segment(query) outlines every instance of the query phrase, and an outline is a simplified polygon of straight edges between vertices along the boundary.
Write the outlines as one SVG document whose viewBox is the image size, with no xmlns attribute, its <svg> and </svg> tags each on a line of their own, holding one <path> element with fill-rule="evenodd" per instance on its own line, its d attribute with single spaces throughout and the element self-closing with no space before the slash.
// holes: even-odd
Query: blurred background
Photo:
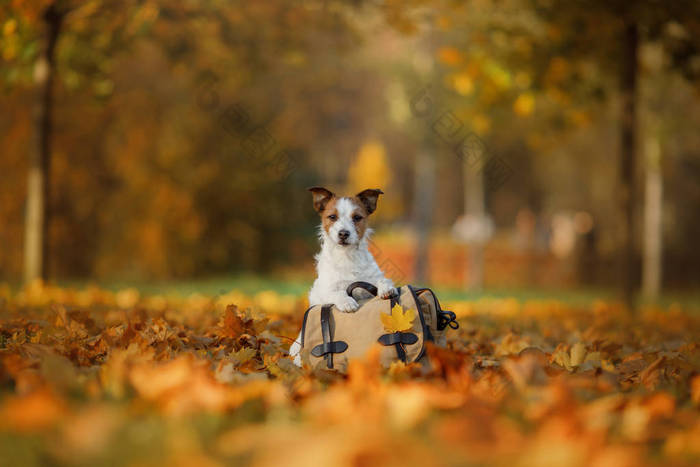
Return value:
<svg viewBox="0 0 700 467">
<path fill-rule="evenodd" d="M 319 184 L 349 195 L 367 188 L 382 188 L 372 249 L 381 267 L 399 283 L 419 283 L 454 291 L 573 290 L 612 294 L 631 302 L 637 297 L 654 300 L 667 293 L 696 293 L 700 278 L 700 183 L 700 3 L 693 1 L 660 2 L 519 0 L 291 1 L 3 0 L 0 5 L 0 279 L 14 286 L 40 278 L 56 282 L 134 283 L 214 281 L 218 289 L 245 280 L 301 291 L 313 280 L 316 218 L 306 187 Z"/>
</svg>

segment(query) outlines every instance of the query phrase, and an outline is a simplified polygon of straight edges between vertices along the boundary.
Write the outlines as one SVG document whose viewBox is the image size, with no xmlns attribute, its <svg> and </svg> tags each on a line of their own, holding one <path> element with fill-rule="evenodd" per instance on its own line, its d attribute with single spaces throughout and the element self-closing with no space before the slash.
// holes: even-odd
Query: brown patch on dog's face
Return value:
<svg viewBox="0 0 700 467">
<path fill-rule="evenodd" d="M 360 199 L 356 197 L 350 198 L 350 199 L 356 206 L 352 213 L 351 218 L 352 220 L 359 238 L 363 238 L 368 225 L 367 220 L 370 214 L 365 206 Z"/>
<path fill-rule="evenodd" d="M 322 222 L 322 226 L 324 230 L 328 233 L 330 233 L 330 229 L 337 220 L 338 218 L 338 213 L 336 207 L 337 202 L 339 198 L 334 197 L 329 200 L 322 211 L 319 212 Z"/>
</svg>

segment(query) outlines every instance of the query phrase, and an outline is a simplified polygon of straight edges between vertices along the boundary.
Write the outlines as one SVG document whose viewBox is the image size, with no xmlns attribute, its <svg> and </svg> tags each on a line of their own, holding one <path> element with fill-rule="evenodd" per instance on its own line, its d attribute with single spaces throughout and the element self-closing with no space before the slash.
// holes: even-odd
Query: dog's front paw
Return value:
<svg viewBox="0 0 700 467">
<path fill-rule="evenodd" d="M 355 299 L 349 296 L 344 296 L 335 301 L 335 306 L 339 311 L 348 313 L 356 311 L 359 307 L 359 305 Z"/>
<path fill-rule="evenodd" d="M 395 287 L 391 286 L 380 286 L 378 289 L 378 296 L 379 296 L 383 299 L 387 299 L 393 296 L 398 296 L 398 291 Z"/>
</svg>

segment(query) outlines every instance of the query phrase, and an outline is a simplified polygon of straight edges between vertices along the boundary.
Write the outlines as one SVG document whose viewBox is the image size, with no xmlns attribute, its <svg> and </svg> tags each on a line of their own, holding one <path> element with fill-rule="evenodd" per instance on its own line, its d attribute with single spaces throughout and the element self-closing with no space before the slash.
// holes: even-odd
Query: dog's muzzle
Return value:
<svg viewBox="0 0 700 467">
<path fill-rule="evenodd" d="M 339 240 L 339 244 L 343 245 L 347 245 L 349 244 L 348 240 L 350 236 L 350 232 L 347 230 L 340 230 L 337 235 Z"/>
</svg>

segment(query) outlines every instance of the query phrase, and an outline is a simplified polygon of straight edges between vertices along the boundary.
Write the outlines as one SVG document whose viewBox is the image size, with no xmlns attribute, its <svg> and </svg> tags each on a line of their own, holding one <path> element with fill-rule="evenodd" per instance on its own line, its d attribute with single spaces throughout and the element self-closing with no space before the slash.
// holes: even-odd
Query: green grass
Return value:
<svg viewBox="0 0 700 467">
<path fill-rule="evenodd" d="M 514 298 L 521 302 L 532 300 L 554 300 L 577 306 L 586 306 L 598 300 L 610 302 L 622 302 L 621 294 L 616 289 L 590 288 L 553 289 L 533 288 L 496 288 L 484 290 L 480 292 L 471 292 L 462 290 L 436 287 L 435 291 L 441 299 L 445 301 L 478 300 L 484 298 Z M 700 291 L 671 291 L 664 294 L 655 301 L 646 300 L 642 297 L 638 297 L 638 305 L 657 305 L 663 308 L 667 308 L 674 304 L 680 305 L 687 311 L 689 310 L 700 313 Z"/>
<path fill-rule="evenodd" d="M 281 294 L 305 295 L 311 286 L 312 280 L 290 280 L 273 277 L 248 274 L 237 275 L 181 280 L 153 281 L 112 281 L 100 282 L 99 285 L 109 290 L 117 290 L 132 287 L 147 295 L 160 294 L 186 296 L 196 293 L 213 296 L 225 293 L 235 289 L 247 294 L 253 294 L 265 290 L 273 290 Z M 479 292 L 436 286 L 434 289 L 442 301 L 469 301 L 487 298 L 514 298 L 521 302 L 532 300 L 555 300 L 579 306 L 586 306 L 597 300 L 619 301 L 619 294 L 615 289 L 592 288 L 549 289 L 539 288 L 490 288 Z M 686 309 L 700 310 L 700 291 L 668 292 L 656 302 L 663 307 L 667 307 L 674 303 L 678 303 Z M 59 285 L 77 288 L 82 288 L 94 282 L 81 280 L 59 281 Z M 641 298 L 639 304 L 647 304 Z"/>
<path fill-rule="evenodd" d="M 513 298 L 521 302 L 533 300 L 553 300 L 560 301 L 576 305 L 586 305 L 596 300 L 604 300 L 608 301 L 616 298 L 614 291 L 610 290 L 589 288 L 567 289 L 517 288 L 490 288 L 479 291 L 468 291 L 451 288 L 446 288 L 436 287 L 435 291 L 442 300 L 453 301 L 459 301 L 464 300 L 468 301 L 486 298 L 494 298 L 498 299 L 507 298 Z"/>
<path fill-rule="evenodd" d="M 247 294 L 253 294 L 265 290 L 273 290 L 281 294 L 301 295 L 307 293 L 311 285 L 311 281 L 293 281 L 270 277 L 269 276 L 247 275 L 238 275 L 178 280 L 148 281 L 133 281 L 123 280 L 99 282 L 99 286 L 109 290 L 115 291 L 131 287 L 135 288 L 145 295 L 160 294 L 186 296 L 196 293 L 213 296 L 226 293 L 235 289 Z M 76 288 L 83 288 L 94 282 L 81 280 L 74 280 L 70 281 L 59 281 L 58 285 Z"/>
</svg>

